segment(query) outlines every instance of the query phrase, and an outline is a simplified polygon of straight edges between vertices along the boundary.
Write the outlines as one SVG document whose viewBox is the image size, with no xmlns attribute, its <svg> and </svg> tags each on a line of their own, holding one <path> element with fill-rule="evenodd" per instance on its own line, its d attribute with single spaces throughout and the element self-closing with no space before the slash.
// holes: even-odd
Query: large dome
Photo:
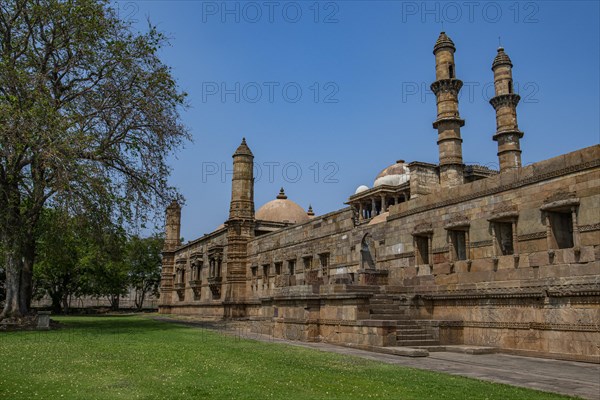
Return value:
<svg viewBox="0 0 600 400">
<path fill-rule="evenodd" d="M 281 188 L 280 192 L 276 199 L 269 202 L 260 207 L 256 213 L 255 218 L 258 220 L 288 223 L 303 223 L 309 221 L 309 217 L 306 211 L 296 203 L 288 199 L 284 192 L 283 188 Z"/>
<path fill-rule="evenodd" d="M 410 172 L 408 166 L 404 160 L 398 160 L 396 163 L 386 168 L 379 173 L 376 178 L 373 186 L 390 185 L 397 186 L 409 181 L 410 177 Z"/>
</svg>

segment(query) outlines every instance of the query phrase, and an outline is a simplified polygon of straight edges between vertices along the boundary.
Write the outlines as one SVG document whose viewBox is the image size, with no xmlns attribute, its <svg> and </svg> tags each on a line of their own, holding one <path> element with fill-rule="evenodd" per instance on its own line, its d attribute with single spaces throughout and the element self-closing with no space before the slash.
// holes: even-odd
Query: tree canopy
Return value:
<svg viewBox="0 0 600 400">
<path fill-rule="evenodd" d="M 167 42 L 165 36 L 149 23 L 146 32 L 140 33 L 119 18 L 107 0 L 4 0 L 0 4 L 0 242 L 3 249 L 6 278 L 6 301 L 1 316 L 21 316 L 28 311 L 32 292 L 32 276 L 38 224 L 45 205 L 58 205 L 72 214 L 84 214 L 122 221 L 142 221 L 178 194 L 168 185 L 169 167 L 166 159 L 190 137 L 180 120 L 180 112 L 185 106 L 185 94 L 179 88 L 169 67 L 162 62 L 157 53 Z"/>
<path fill-rule="evenodd" d="M 127 235 L 122 228 L 114 224 L 99 224 L 84 216 L 69 216 L 65 211 L 57 209 L 44 209 L 40 222 L 36 251 L 36 261 L 34 267 L 34 276 L 35 298 L 41 298 L 46 295 L 51 299 L 54 313 L 68 312 L 72 299 L 85 297 L 92 298 L 108 298 L 113 310 L 118 310 L 120 298 L 131 288 L 135 294 L 134 302 L 137 309 L 141 311 L 146 296 L 150 293 L 158 296 L 158 285 L 160 281 L 162 238 L 156 235 L 143 239 L 136 235 Z"/>
</svg>

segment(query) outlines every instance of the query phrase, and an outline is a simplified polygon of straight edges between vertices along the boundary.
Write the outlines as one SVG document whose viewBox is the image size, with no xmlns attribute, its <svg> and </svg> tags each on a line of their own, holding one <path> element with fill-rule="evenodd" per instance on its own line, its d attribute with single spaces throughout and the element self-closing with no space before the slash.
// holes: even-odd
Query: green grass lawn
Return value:
<svg viewBox="0 0 600 400">
<path fill-rule="evenodd" d="M 0 333 L 0 399 L 165 399 L 170 398 L 253 399 L 356 399 L 360 398 L 397 399 L 557 399 L 566 397 L 465 378 L 395 366 L 352 357 L 272 343 L 244 340 L 201 329 L 185 327 L 135 316 L 111 317 L 56 317 L 64 325 L 64 329 L 45 332 L 26 332 Z"/>
</svg>

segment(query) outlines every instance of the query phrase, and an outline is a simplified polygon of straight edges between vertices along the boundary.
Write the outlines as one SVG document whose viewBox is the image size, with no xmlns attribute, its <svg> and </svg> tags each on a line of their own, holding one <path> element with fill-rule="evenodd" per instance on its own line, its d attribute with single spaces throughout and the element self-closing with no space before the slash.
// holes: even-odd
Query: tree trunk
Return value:
<svg viewBox="0 0 600 400">
<path fill-rule="evenodd" d="M 137 310 L 137 311 L 141 311 L 143 309 L 143 305 L 145 298 L 145 290 L 142 288 L 139 292 L 139 297 L 138 295 L 138 291 L 136 291 L 136 296 L 135 303 Z"/>
<path fill-rule="evenodd" d="M 120 297 L 117 293 L 117 295 L 115 295 L 114 294 L 109 296 L 109 299 L 111 307 L 110 307 L 112 311 L 118 311 L 119 307 L 119 303 Z"/>
<path fill-rule="evenodd" d="M 69 311 L 69 296 L 68 292 L 65 292 L 62 298 L 63 310 L 64 314 L 67 315 Z"/>
<path fill-rule="evenodd" d="M 6 299 L 3 311 L 0 315 L 0 320 L 4 318 L 13 317 L 19 318 L 25 315 L 28 310 L 20 301 L 21 280 L 22 262 L 20 258 L 19 252 L 15 251 L 14 246 L 6 246 L 7 250 L 5 255 L 6 271 Z"/>
<path fill-rule="evenodd" d="M 2 199 L 1 203 L 4 209 L 0 215 L 0 237 L 5 254 L 6 284 L 6 298 L 4 308 L 0 314 L 0 319 L 12 317 L 20 318 L 27 314 L 28 308 L 25 303 L 21 302 L 20 294 L 22 289 L 22 274 L 23 264 L 22 251 L 24 250 L 21 243 L 23 223 L 21 217 L 19 191 L 17 187 L 8 187 L 3 185 L 2 189 L 7 192 L 2 195 L 9 195 Z"/>
<path fill-rule="evenodd" d="M 62 308 L 61 301 L 62 295 L 59 293 L 49 293 L 50 296 L 52 301 L 52 305 L 53 313 L 55 314 L 59 314 L 62 312 Z"/>
<path fill-rule="evenodd" d="M 20 283 L 19 302 L 21 309 L 28 311 L 30 310 L 33 291 L 33 267 L 35 255 L 35 240 L 32 234 L 24 241 L 23 252 L 23 259 L 22 270 L 20 278 Z"/>
</svg>

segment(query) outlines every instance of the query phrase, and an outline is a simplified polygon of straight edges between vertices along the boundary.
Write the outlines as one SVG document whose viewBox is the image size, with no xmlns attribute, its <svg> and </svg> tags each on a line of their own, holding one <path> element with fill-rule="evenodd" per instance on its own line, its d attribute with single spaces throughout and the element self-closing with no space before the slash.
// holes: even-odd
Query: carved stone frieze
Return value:
<svg viewBox="0 0 600 400">
<path fill-rule="evenodd" d="M 496 111 L 497 107 L 506 106 L 516 107 L 520 101 L 520 97 L 518 94 L 510 93 L 508 94 L 504 94 L 496 96 L 490 99 L 490 103 Z"/>
<path fill-rule="evenodd" d="M 432 83 L 430 87 L 432 91 L 436 96 L 440 93 L 450 93 L 457 96 L 459 92 L 463 85 L 463 81 L 456 79 L 441 79 L 443 80 L 438 80 Z"/>
</svg>

